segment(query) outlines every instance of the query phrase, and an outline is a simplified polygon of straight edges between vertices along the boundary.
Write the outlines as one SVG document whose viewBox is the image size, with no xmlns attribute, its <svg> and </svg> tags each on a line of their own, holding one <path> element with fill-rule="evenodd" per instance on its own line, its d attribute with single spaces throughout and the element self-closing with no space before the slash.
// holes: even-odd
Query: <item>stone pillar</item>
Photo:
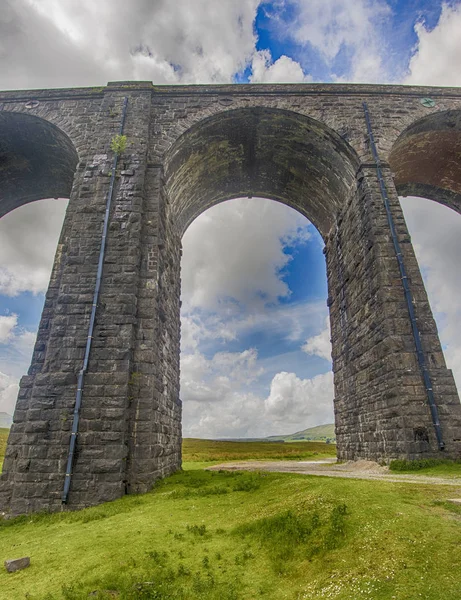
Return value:
<svg viewBox="0 0 461 600">
<path fill-rule="evenodd" d="M 124 93 L 112 91 L 109 86 L 102 101 L 99 121 L 80 157 L 39 332 L 29 376 L 23 377 L 4 465 L 1 485 L 0 508 L 15 514 L 43 510 L 60 511 L 78 373 L 82 365 L 93 298 L 103 221 L 112 165 L 111 139 L 118 132 Z M 127 460 L 130 442 L 130 392 L 135 376 L 133 366 L 137 328 L 139 277 L 142 255 L 142 219 L 146 194 L 145 184 L 151 103 L 151 89 L 130 90 L 126 124 L 127 148 L 120 158 L 112 207 L 101 291 L 97 311 L 93 343 L 84 389 L 76 456 L 68 505 L 73 508 L 91 505 L 120 497 L 127 489 Z"/>
<path fill-rule="evenodd" d="M 333 352 L 333 366 L 335 386 L 335 415 L 339 459 L 366 459 L 387 461 L 392 458 L 461 457 L 461 406 L 452 374 L 446 367 L 435 324 L 393 181 L 388 168 L 384 169 L 387 190 L 411 289 L 426 361 L 431 376 L 446 448 L 442 453 L 438 448 L 426 393 L 418 363 L 408 310 L 390 230 L 374 166 L 362 165 L 357 176 L 357 187 L 338 219 L 326 242 L 326 249 Z"/>
<path fill-rule="evenodd" d="M 181 404 L 179 396 L 180 318 L 180 276 L 181 240 L 169 216 L 169 205 L 164 186 L 162 166 L 149 162 L 146 179 L 146 195 L 143 215 L 141 259 L 138 295 L 137 323 L 130 388 L 130 435 L 127 480 L 127 492 L 147 492 L 158 478 L 171 474 L 181 468 Z"/>
</svg>

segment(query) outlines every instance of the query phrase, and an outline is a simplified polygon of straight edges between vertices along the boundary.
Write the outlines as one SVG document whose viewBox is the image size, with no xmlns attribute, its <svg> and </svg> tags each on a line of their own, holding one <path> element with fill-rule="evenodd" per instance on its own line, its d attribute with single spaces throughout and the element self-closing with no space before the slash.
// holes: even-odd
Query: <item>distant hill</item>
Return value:
<svg viewBox="0 0 461 600">
<path fill-rule="evenodd" d="M 326 441 L 328 440 L 335 444 L 336 440 L 334 424 L 326 424 L 313 427 L 288 435 L 270 436 L 264 439 L 271 441 L 282 441 L 286 442 L 303 441 Z"/>
<path fill-rule="evenodd" d="M 0 412 L 0 428 L 10 428 L 12 424 L 12 416 L 5 412 Z"/>
</svg>

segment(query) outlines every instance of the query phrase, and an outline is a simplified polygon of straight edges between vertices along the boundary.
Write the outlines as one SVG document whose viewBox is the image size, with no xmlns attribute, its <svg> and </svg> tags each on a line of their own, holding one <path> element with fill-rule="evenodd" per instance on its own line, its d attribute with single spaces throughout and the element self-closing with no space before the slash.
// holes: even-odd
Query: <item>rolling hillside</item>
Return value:
<svg viewBox="0 0 461 600">
<path fill-rule="evenodd" d="M 265 439 L 269 441 L 282 441 L 286 442 L 303 441 L 326 441 L 328 440 L 335 444 L 336 439 L 335 435 L 334 424 L 326 424 L 306 429 L 292 434 L 287 435 L 271 436 Z"/>
</svg>

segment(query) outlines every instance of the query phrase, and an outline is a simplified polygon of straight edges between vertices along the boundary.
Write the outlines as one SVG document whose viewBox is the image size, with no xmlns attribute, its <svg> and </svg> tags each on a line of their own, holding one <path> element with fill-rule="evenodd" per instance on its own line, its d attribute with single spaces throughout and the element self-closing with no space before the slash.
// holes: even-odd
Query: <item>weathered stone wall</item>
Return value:
<svg viewBox="0 0 461 600">
<path fill-rule="evenodd" d="M 418 364 L 408 311 L 402 292 L 402 283 L 375 169 L 363 166 L 357 173 L 357 189 L 338 218 L 337 227 L 330 232 L 325 246 L 329 287 L 329 300 L 333 350 L 332 354 L 335 388 L 335 419 L 339 458 L 347 460 L 362 458 L 387 460 L 398 457 L 412 459 L 440 455 L 433 427 L 426 393 Z M 431 375 L 448 455 L 458 456 L 460 452 L 461 426 L 461 408 L 452 374 L 446 367 L 437 332 L 392 178 L 388 171 L 386 183 L 413 296 L 418 325 L 423 341 L 426 361 Z"/>
<path fill-rule="evenodd" d="M 69 202 L 29 374 L 23 378 L 0 485 L 0 508 L 16 514 L 40 510 L 60 510 L 77 382 L 87 338 L 111 165 L 110 139 L 118 132 L 124 96 L 129 98 L 126 124 L 127 148 L 120 158 L 110 219 L 102 284 L 82 405 L 82 410 L 68 505 L 72 509 L 114 499 L 126 493 L 147 491 L 157 479 L 181 468 L 181 403 L 179 397 L 180 287 L 181 234 L 199 213 L 221 200 L 242 195 L 261 195 L 287 203 L 312 220 L 325 239 L 332 335 L 336 422 L 339 457 L 380 459 L 439 455 L 415 350 L 401 279 L 367 138 L 362 102 L 368 102 L 395 220 L 408 274 L 448 456 L 461 455 L 461 408 L 451 372 L 446 368 L 436 329 L 396 193 L 424 186 L 425 195 L 461 209 L 461 173 L 455 167 L 422 181 L 417 166 L 435 139 L 440 153 L 461 144 L 461 90 L 380 86 L 314 85 L 153 87 L 150 83 L 130 82 L 83 90 L 52 90 L 0 93 L 0 129 L 26 122 L 32 145 L 5 143 L 1 150 L 9 168 L 0 187 L 0 215 L 24 203 L 68 189 L 71 164 L 78 159 Z M 46 132 L 50 150 L 43 159 L 47 176 L 37 188 L 24 176 L 24 193 L 14 197 L 8 185 L 21 179 L 21 153 L 35 155 L 41 130 Z M 427 95 L 437 100 L 434 108 L 425 108 L 419 100 Z M 64 154 L 59 168 L 52 170 L 56 147 Z M 399 170 L 403 157 L 411 154 L 411 164 Z M 397 190 L 387 160 L 395 170 Z M 423 140 L 417 125 L 423 119 Z"/>
</svg>

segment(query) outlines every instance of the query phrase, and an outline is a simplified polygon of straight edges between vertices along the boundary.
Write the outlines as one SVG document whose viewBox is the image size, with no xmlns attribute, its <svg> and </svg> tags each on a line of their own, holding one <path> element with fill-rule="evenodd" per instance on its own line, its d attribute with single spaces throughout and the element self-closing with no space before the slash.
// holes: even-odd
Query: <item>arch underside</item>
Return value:
<svg viewBox="0 0 461 600">
<path fill-rule="evenodd" d="M 389 162 L 394 175 L 395 185 L 400 196 L 417 196 L 434 200 L 451 208 L 456 211 L 461 213 L 461 111 L 447 111 L 433 114 L 416 122 L 401 134 L 394 145 L 389 158 Z"/>
<path fill-rule="evenodd" d="M 78 155 L 71 141 L 59 128 L 43 119 L 22 113 L 0 112 L 0 217 L 26 203 L 45 198 L 69 197 L 78 160 Z"/>
<path fill-rule="evenodd" d="M 259 108 L 229 110 L 206 120 L 189 130 L 178 139 L 166 157 L 166 182 L 173 213 L 182 234 L 197 216 L 212 205 L 236 197 L 263 197 L 279 201 L 293 207 L 310 220 L 324 236 L 329 232 L 341 207 L 354 188 L 358 160 L 354 152 L 338 134 L 319 122 L 290 111 Z"/>
</svg>

